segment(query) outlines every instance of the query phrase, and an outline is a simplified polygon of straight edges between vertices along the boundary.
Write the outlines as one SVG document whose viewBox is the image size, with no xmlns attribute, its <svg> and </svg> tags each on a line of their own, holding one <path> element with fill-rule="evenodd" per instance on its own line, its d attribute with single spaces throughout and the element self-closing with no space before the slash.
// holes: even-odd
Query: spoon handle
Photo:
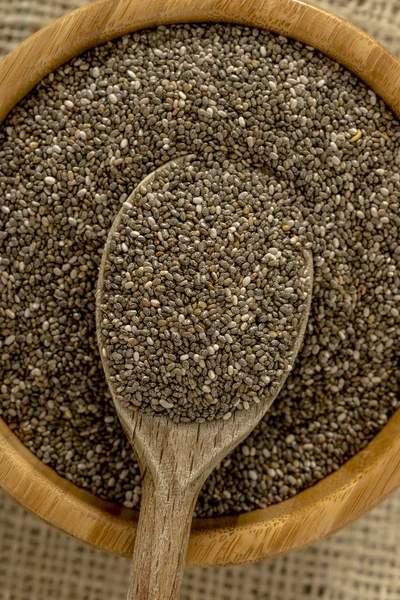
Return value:
<svg viewBox="0 0 400 600">
<path fill-rule="evenodd" d="M 192 485 L 185 488 L 170 481 L 158 481 L 156 485 L 150 472 L 146 471 L 142 483 L 142 501 L 139 520 L 134 549 L 129 588 L 127 600 L 174 600 L 178 599 L 183 574 L 192 518 L 196 500 L 201 486 L 196 486 L 196 490 Z"/>
</svg>

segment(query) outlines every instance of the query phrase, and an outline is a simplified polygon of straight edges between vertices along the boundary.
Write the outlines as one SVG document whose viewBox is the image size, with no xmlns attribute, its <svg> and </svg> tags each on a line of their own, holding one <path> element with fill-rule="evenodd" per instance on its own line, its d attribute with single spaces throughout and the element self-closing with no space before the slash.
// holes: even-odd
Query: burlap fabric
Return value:
<svg viewBox="0 0 400 600">
<path fill-rule="evenodd" d="M 194 569 L 186 571 L 181 598 L 185 600 L 400 600 L 400 492 L 357 523 L 332 537 L 303 551 L 268 562 L 242 567 L 218 569 Z M 102 553 L 72 539 L 33 518 L 0 492 L 0 600 L 124 600 L 129 570 L 129 561 Z M 87 0 L 0 0 L 0 55 L 6 53 L 34 31 L 68 11 L 85 4 Z M 321 6 L 337 12 L 367 31 L 400 56 L 400 0 L 318 0 Z"/>
</svg>

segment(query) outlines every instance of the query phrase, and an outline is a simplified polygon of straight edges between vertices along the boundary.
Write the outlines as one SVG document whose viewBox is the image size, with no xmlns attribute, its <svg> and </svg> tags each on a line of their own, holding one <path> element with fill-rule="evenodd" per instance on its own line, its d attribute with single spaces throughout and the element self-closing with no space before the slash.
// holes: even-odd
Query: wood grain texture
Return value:
<svg viewBox="0 0 400 600">
<path fill-rule="evenodd" d="M 149 472 L 145 471 L 142 481 L 142 497 L 144 501 L 141 506 L 140 515 L 134 547 L 128 594 L 128 600 L 178 600 L 180 596 L 180 590 L 183 574 L 193 512 L 200 487 L 184 487 L 176 480 L 167 480 L 168 495 L 163 494 L 163 488 L 159 488 Z"/>
<path fill-rule="evenodd" d="M 131 31 L 159 24 L 212 21 L 241 23 L 272 30 L 315 47 L 352 70 L 392 107 L 400 118 L 400 61 L 363 32 L 340 18 L 299 0 L 160 0 L 99 0 L 56 21 L 27 40 L 0 62 L 0 121 L 8 114 L 9 110 L 47 74 L 66 61 L 88 48 Z M 400 410 L 366 448 L 332 475 L 292 499 L 271 507 L 232 517 L 195 520 L 190 537 L 187 559 L 189 565 L 204 566 L 244 563 L 271 557 L 298 549 L 325 537 L 359 517 L 400 486 Z M 0 419 L 0 483 L 6 491 L 26 508 L 55 526 L 97 547 L 127 555 L 132 553 L 138 513 L 104 501 L 64 480 L 28 451 Z"/>
<path fill-rule="evenodd" d="M 195 155 L 178 156 L 146 176 L 135 188 L 116 216 L 107 237 L 100 267 L 96 295 L 96 322 L 98 343 L 104 371 L 120 421 L 134 449 L 140 465 L 143 482 L 140 513 L 136 536 L 128 597 L 129 600 L 178 600 L 194 508 L 201 488 L 211 472 L 231 450 L 247 437 L 263 417 L 282 388 L 289 374 L 289 369 L 284 370 L 276 384 L 268 389 L 258 404 L 254 403 L 249 410 L 235 411 L 229 420 L 218 419 L 201 423 L 175 423 L 165 416 L 144 413 L 127 406 L 118 394 L 110 374 L 113 359 L 108 356 L 107 340 L 103 334 L 103 319 L 114 313 L 113 304 L 108 295 L 105 274 L 112 267 L 111 256 L 115 240 L 130 206 L 140 205 L 143 190 L 161 174 L 173 167 L 182 169 Z M 304 310 L 298 314 L 298 327 L 288 357 L 291 369 L 303 341 L 310 311 L 313 285 L 313 264 L 311 251 L 305 249 L 301 279 L 304 296 Z M 127 237 L 126 244 L 131 243 Z"/>
</svg>

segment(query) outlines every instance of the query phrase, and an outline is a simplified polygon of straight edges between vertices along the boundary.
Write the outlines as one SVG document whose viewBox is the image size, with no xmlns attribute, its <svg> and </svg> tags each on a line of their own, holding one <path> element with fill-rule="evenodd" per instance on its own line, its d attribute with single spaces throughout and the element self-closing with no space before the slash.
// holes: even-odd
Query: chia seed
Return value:
<svg viewBox="0 0 400 600">
<path fill-rule="evenodd" d="M 309 244 L 315 264 L 312 308 L 302 349 L 281 394 L 254 432 L 211 474 L 200 495 L 195 514 L 208 517 L 244 512 L 267 506 L 293 496 L 333 472 L 368 444 L 399 406 L 400 194 L 400 124 L 384 103 L 350 72 L 307 46 L 257 29 L 228 25 L 193 25 L 161 27 L 128 35 L 88 51 L 50 74 L 12 110 L 0 129 L 0 331 L 1 383 L 0 414 L 26 447 L 65 478 L 103 498 L 133 507 L 140 505 L 140 470 L 115 414 L 102 369 L 96 339 L 94 295 L 102 253 L 113 219 L 144 176 L 180 155 L 195 154 L 205 172 L 228 163 L 245 172 L 259 173 L 261 184 L 244 189 L 255 199 L 264 193 L 266 210 L 281 205 L 285 221 L 268 253 L 270 262 L 281 249 L 282 231 L 293 246 Z M 170 362 L 185 370 L 185 355 L 204 372 L 214 371 L 218 382 L 221 375 L 210 362 L 225 349 L 211 335 L 191 358 L 188 342 Z M 156 332 L 146 325 L 148 333 L 127 331 L 131 352 L 126 346 L 126 364 L 136 369 L 148 347 L 140 335 L 157 342 Z M 230 329 L 225 338 L 235 354 L 246 351 L 243 367 L 251 370 L 260 357 L 245 329 L 239 341 Z M 295 285 L 287 285 L 282 296 L 287 306 L 283 317 L 290 321 L 297 298 Z M 250 249 L 237 265 L 244 278 L 253 273 L 258 259 Z M 150 302 L 159 298 L 148 290 L 158 285 L 150 276 L 143 309 L 152 314 L 160 308 Z M 202 219 L 209 203 L 193 203 L 191 216 Z M 154 224 L 134 229 L 138 247 Z M 204 379 L 202 393 L 212 395 L 214 378 Z M 138 281 L 132 278 L 122 294 L 135 294 Z M 232 305 L 241 315 L 242 301 L 232 290 Z M 166 324 L 177 308 L 171 306 L 161 318 Z M 209 238 L 218 241 L 218 226 L 209 229 Z M 213 179 L 200 181 L 216 195 Z M 249 206 L 248 226 L 258 228 Z M 214 208 L 223 220 L 224 199 Z M 185 329 L 186 314 L 176 325 L 178 332 Z M 220 408 L 226 419 L 231 410 L 222 404 Z M 169 270 L 166 280 L 180 283 Z M 255 304 L 263 298 L 254 290 Z M 250 282 L 243 295 L 252 291 Z M 192 196 L 203 197 L 200 189 Z"/>
<path fill-rule="evenodd" d="M 277 202 L 266 193 L 267 186 L 279 183 L 238 162 L 214 162 L 209 167 L 195 158 L 189 157 L 183 162 L 173 162 L 160 170 L 124 204 L 109 238 L 102 286 L 99 291 L 100 316 L 98 321 L 101 344 L 108 358 L 108 377 L 118 401 L 131 409 L 168 415 L 175 422 L 205 421 L 220 418 L 228 419 L 235 410 L 247 410 L 265 395 L 275 394 L 283 376 L 288 373 L 293 361 L 293 349 L 307 304 L 308 287 L 311 283 L 303 248 L 311 245 L 298 233 L 296 244 L 282 229 L 283 223 L 291 217 L 294 232 L 305 228 L 299 210 L 285 204 L 286 195 L 279 192 Z M 144 348 L 134 369 L 130 361 L 132 354 L 132 332 L 135 336 L 135 344 Z M 296 291 L 289 306 L 285 293 L 288 287 Z M 202 365 L 197 360 L 197 355 L 205 356 Z"/>
</svg>

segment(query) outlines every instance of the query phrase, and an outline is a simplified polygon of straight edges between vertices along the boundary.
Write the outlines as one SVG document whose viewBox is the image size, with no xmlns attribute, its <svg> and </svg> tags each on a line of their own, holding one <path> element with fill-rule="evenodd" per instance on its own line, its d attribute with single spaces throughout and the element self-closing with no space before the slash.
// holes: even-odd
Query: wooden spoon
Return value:
<svg viewBox="0 0 400 600">
<path fill-rule="evenodd" d="M 183 573 L 192 517 L 198 495 L 203 484 L 210 473 L 232 449 L 250 434 L 271 405 L 286 380 L 289 370 L 284 372 L 278 386 L 248 410 L 236 411 L 229 420 L 215 420 L 202 423 L 175 423 L 167 417 L 146 414 L 138 410 L 129 410 L 119 401 L 113 385 L 109 379 L 109 360 L 105 353 L 101 330 L 102 315 L 109 311 L 104 298 L 104 270 L 109 252 L 110 242 L 119 225 L 124 209 L 124 205 L 117 216 L 110 231 L 103 255 L 96 294 L 96 312 L 98 339 L 104 370 L 120 421 L 135 451 L 142 473 L 142 495 L 140 515 L 136 536 L 128 596 L 128 600 L 173 600 L 178 598 Z M 311 303 L 313 270 L 311 254 L 308 250 L 305 254 L 307 269 L 307 288 L 306 310 L 300 315 L 298 333 L 293 349 L 292 365 L 303 340 Z M 153 180 L 157 173 L 171 164 L 184 161 L 188 157 L 180 157 L 150 174 L 134 190 L 128 201 L 132 203 L 137 193 Z"/>
</svg>

